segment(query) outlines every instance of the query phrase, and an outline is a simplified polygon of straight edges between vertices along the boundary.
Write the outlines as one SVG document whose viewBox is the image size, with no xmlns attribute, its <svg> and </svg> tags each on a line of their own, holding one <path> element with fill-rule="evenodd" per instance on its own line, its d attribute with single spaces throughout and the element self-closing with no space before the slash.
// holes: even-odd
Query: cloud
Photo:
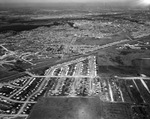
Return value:
<svg viewBox="0 0 150 119">
<path fill-rule="evenodd" d="M 81 2 L 79 3 L 86 2 L 84 3 L 89 2 L 98 2 L 113 3 L 123 3 L 124 4 L 125 2 L 125 5 L 134 6 L 149 6 L 150 4 L 150 0 L 0 0 L 0 3 L 16 3 L 14 2 L 21 3 L 33 3 L 31 2 L 36 3 L 42 3 L 57 2 L 55 3 L 60 2 Z"/>
<path fill-rule="evenodd" d="M 42 3 L 47 2 L 122 2 L 131 1 L 135 1 L 133 0 L 0 0 L 0 2 L 44 2 Z"/>
<path fill-rule="evenodd" d="M 139 0 L 138 3 L 140 5 L 145 6 L 149 6 L 150 4 L 150 0 Z"/>
</svg>

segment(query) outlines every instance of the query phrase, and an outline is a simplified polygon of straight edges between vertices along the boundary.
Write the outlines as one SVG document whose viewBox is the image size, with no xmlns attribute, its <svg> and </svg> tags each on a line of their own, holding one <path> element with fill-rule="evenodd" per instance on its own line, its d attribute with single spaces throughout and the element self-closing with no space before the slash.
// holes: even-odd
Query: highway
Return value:
<svg viewBox="0 0 150 119">
<path fill-rule="evenodd" d="M 54 60 L 52 61 L 41 62 L 36 65 L 32 66 L 29 71 L 33 72 L 38 69 L 41 69 L 46 67 L 50 67 L 54 66 L 58 64 L 62 64 L 62 63 L 77 59 L 77 58 L 81 58 L 82 56 L 82 58 L 86 57 L 90 55 L 92 55 L 96 53 L 101 49 L 108 48 L 115 45 L 126 42 L 131 41 L 129 40 L 125 39 L 123 40 L 111 43 L 104 45 L 98 47 L 98 49 L 96 49 L 93 51 L 89 51 L 89 52 L 85 54 L 81 54 L 76 56 L 69 57 L 68 59 L 64 59 L 59 61 Z M 20 72 L 18 73 L 8 77 L 2 78 L 0 80 L 1 82 L 5 81 L 3 82 L 13 79 L 13 77 L 17 77 L 17 76 L 25 74 L 25 72 Z"/>
<path fill-rule="evenodd" d="M 15 103 L 23 103 L 23 104 L 20 109 L 17 113 L 18 114 L 11 114 L 8 116 L 12 116 L 13 115 L 14 117 L 23 116 L 28 116 L 21 113 L 25 110 L 24 109 L 28 103 L 36 103 L 36 101 L 30 101 L 30 98 L 40 91 L 47 81 L 48 81 L 52 78 L 60 78 L 58 79 L 65 78 L 73 78 L 78 80 L 78 79 L 82 78 L 86 78 L 90 79 L 89 84 L 90 89 L 87 89 L 91 92 L 89 93 L 93 92 L 93 90 L 92 83 L 93 83 L 92 79 L 95 78 L 99 78 L 96 73 L 96 69 L 95 65 L 96 65 L 95 61 L 95 57 L 90 59 L 88 66 L 89 64 L 89 75 L 80 75 L 79 76 L 80 72 L 75 72 L 72 76 L 64 75 L 64 76 L 60 74 L 59 76 L 54 76 L 53 73 L 54 70 L 52 70 L 50 69 L 45 72 L 45 75 L 41 76 L 35 75 L 31 73 L 30 72 L 30 71 L 34 71 L 35 69 L 39 69 L 41 68 L 54 66 L 54 69 L 60 66 L 60 67 L 65 65 L 65 64 L 69 65 L 69 63 L 71 64 L 77 62 L 75 61 L 79 62 L 85 59 L 85 57 L 86 57 L 94 53 L 96 53 L 101 49 L 107 48 L 115 45 L 129 41 L 129 40 L 124 39 L 126 40 L 123 40 L 111 43 L 101 46 L 99 46 L 99 48 L 84 55 L 80 55 L 69 58 L 68 59 L 57 62 L 54 61 L 50 62 L 54 64 L 48 64 L 48 62 L 41 62 L 43 63 L 36 65 L 38 66 L 33 66 L 34 68 L 28 71 L 22 73 L 30 75 L 31 77 L 29 81 L 28 79 L 28 82 L 16 92 L 12 95 L 10 97 L 6 97 L 2 96 L 2 98 Z M 31 94 L 25 101 L 17 101 L 10 98 L 14 96 L 27 86 L 32 79 L 36 79 L 37 78 L 43 78 L 43 80 L 42 82 L 36 91 Z M 109 85 L 109 89 L 110 93 L 111 101 L 114 102 L 112 89 L 111 88 L 110 84 L 107 85 Z M 77 81 L 76 80 L 73 84 L 72 88 L 73 94 L 75 91 L 75 86 Z M 115 78 L 122 79 L 129 79 L 131 80 L 131 77 L 117 77 Z M 78 67 L 83 66 L 79 63 L 76 68 L 79 69 L 81 69 Z M 140 77 L 132 77 L 132 78 L 137 79 L 142 78 Z M 71 60 L 75 60 L 68 63 L 64 63 L 69 61 Z M 66 73 L 67 75 L 68 70 L 67 66 L 65 69 L 67 70 Z M 83 84 L 83 88 L 85 88 L 86 87 L 84 86 L 88 84 Z M 59 86 L 59 82 L 56 89 L 58 89 L 60 85 Z M 7 116 L 9 115 L 7 114 L 3 114 L 3 116 Z M 150 78 L 144 77 L 144 79 L 150 79 Z M 82 88 L 82 92 L 83 94 L 83 90 Z M 62 65 L 63 62 L 64 64 Z M 94 66 L 93 64 L 94 62 Z M 74 70 L 76 71 L 76 69 Z M 80 59 L 77 59 L 78 58 Z"/>
</svg>

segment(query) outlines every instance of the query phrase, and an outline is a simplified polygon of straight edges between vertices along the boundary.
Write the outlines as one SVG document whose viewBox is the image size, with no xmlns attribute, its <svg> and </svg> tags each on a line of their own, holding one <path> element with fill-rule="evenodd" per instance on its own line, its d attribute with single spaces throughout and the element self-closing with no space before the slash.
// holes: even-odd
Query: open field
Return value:
<svg viewBox="0 0 150 119">
<path fill-rule="evenodd" d="M 127 39 L 127 37 L 125 35 L 127 34 L 123 33 L 119 33 L 121 34 L 117 34 L 110 36 L 102 38 L 88 37 L 89 36 L 85 37 L 81 37 L 76 40 L 75 44 L 82 45 L 101 45 L 99 46 L 114 42 L 119 41 L 123 39 Z"/>
<path fill-rule="evenodd" d="M 29 119 L 46 119 L 50 117 L 52 118 L 50 119 L 60 119 L 58 118 L 65 119 L 67 118 L 72 119 L 84 119 L 82 118 L 91 119 L 98 119 L 102 117 L 102 109 L 101 107 L 102 103 L 98 100 L 100 99 L 95 97 L 91 98 L 84 98 L 80 97 L 74 98 L 66 98 L 62 97 L 58 98 L 53 97 L 51 98 L 42 98 L 41 100 L 33 109 L 30 116 L 29 115 Z"/>
</svg>

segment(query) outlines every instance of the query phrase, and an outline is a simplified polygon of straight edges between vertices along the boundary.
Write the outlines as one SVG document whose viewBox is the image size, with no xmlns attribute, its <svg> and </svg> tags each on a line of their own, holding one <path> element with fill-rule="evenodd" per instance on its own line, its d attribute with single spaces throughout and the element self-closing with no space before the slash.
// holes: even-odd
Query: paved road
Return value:
<svg viewBox="0 0 150 119">
<path fill-rule="evenodd" d="M 30 78 L 29 79 L 27 83 L 26 81 L 26 84 L 16 92 L 12 95 L 8 98 L 10 98 L 17 94 L 18 93 L 28 85 L 33 79 L 32 77 Z"/>
<path fill-rule="evenodd" d="M 144 80 L 150 80 L 150 77 L 123 77 L 115 76 L 115 78 L 125 80 L 135 80 L 144 79 L 142 80 L 146 79 Z"/>
<path fill-rule="evenodd" d="M 29 115 L 21 114 L 23 111 L 25 107 L 28 103 L 36 103 L 36 101 L 29 101 L 32 96 L 33 96 L 41 90 L 45 84 L 46 83 L 48 82 L 48 79 L 44 80 L 44 78 L 41 84 L 37 90 L 28 97 L 26 101 L 18 101 L 11 99 L 10 98 L 14 96 L 14 95 L 18 93 L 23 89 L 29 84 L 30 81 L 31 83 L 31 80 L 27 80 L 29 81 L 20 89 L 15 93 L 9 97 L 0 96 L 2 97 L 0 98 L 2 98 L 15 103 L 23 103 L 22 107 L 21 108 L 18 112 L 17 114 L 1 114 L 2 118 L 4 116 L 11 116 L 16 117 L 21 116 L 22 117 L 27 116 Z"/>
<path fill-rule="evenodd" d="M 37 65 L 36 65 L 32 67 L 34 68 L 29 71 L 33 71 L 37 69 L 41 69 L 45 67 L 51 67 L 55 65 L 70 61 L 71 60 L 76 60 L 77 58 L 86 57 L 90 55 L 92 55 L 96 53 L 101 49 L 107 48 L 118 44 L 130 41 L 130 40 L 125 39 L 123 40 L 111 43 L 97 47 L 99 48 L 93 51 L 89 51 L 89 52 L 85 54 L 81 54 L 76 56 L 69 57 L 68 59 L 64 59 L 60 61 L 58 61 L 56 62 L 55 60 L 51 61 L 42 62 Z M 15 74 L 11 76 L 3 78 L 0 79 L 0 81 L 9 81 L 7 80 L 14 78 L 12 77 L 16 77 L 20 75 L 25 75 L 25 73 L 24 72 L 20 72 L 17 74 Z"/>
<path fill-rule="evenodd" d="M 83 54 L 81 55 L 75 56 L 66 60 L 61 61 L 59 62 L 55 62 L 52 64 L 48 65 L 47 62 L 43 65 L 43 61 L 42 64 L 42 66 L 39 66 L 39 63 L 37 67 L 36 66 L 34 67 L 35 69 L 53 66 L 57 64 L 61 64 L 61 63 L 69 61 L 75 59 L 82 57 L 86 57 L 94 53 L 95 53 L 101 49 L 110 47 L 114 45 L 118 45 L 117 44 L 129 41 L 130 40 L 122 40 L 120 41 L 119 41 L 111 43 L 101 46 L 98 46 L 100 47 L 96 50 L 91 52 L 84 55 Z M 30 101 L 29 101 L 31 97 L 39 91 L 41 90 L 41 89 L 44 85 L 46 81 L 49 80 L 49 76 L 39 76 L 44 78 L 48 79 L 47 80 L 43 80 L 43 81 L 37 91 L 35 91 L 32 95 L 28 97 L 26 101 L 23 102 L 22 100 L 23 105 L 19 111 L 16 115 L 13 115 L 14 117 L 21 116 L 19 115 L 23 116 L 21 113 L 27 104 L 28 103 L 30 103 Z M 93 75 L 92 77 L 88 76 L 58 76 L 62 78 L 63 77 L 69 77 L 74 78 L 72 77 L 77 78 L 82 77 L 86 78 L 85 77 L 89 78 L 93 78 Z M 12 99 L 8 98 L 6 99 L 13 102 L 20 102 L 18 101 L 13 101 Z M 27 82 L 27 84 L 15 93 L 14 95 L 16 94 L 28 84 Z M 2 115 L 4 116 L 8 116 L 8 115 Z M 12 94 L 11 98 L 13 96 Z M 32 76 L 35 77 L 37 76 Z M 9 117 L 10 116 L 12 115 L 9 115 Z M 54 75 L 53 77 L 55 77 Z M 56 77 L 58 77 L 57 75 Z"/>
<path fill-rule="evenodd" d="M 133 80 L 134 83 L 138 91 L 140 92 L 137 85 L 136 86 L 135 80 L 140 80 L 143 85 L 149 93 L 150 95 L 150 91 L 147 85 L 144 80 L 150 80 L 150 77 L 121 77 L 115 76 L 115 78 L 123 80 Z M 143 98 L 143 100 L 144 100 L 144 99 Z"/>
<path fill-rule="evenodd" d="M 20 115 L 21 115 L 21 114 L 23 111 L 25 107 L 28 103 L 32 102 L 33 101 L 29 101 L 31 97 L 41 90 L 41 89 L 44 85 L 46 81 L 46 80 L 43 79 L 42 83 L 41 84 L 37 90 L 28 97 L 26 101 L 25 101 L 23 105 L 19 111 L 16 115 L 16 117 Z"/>
</svg>

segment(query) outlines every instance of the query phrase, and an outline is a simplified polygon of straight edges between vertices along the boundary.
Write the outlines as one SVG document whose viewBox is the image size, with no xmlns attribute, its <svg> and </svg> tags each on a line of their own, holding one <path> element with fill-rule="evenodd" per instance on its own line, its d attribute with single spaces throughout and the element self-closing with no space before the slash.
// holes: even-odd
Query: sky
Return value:
<svg viewBox="0 0 150 119">
<path fill-rule="evenodd" d="M 95 2 L 117 2 L 115 1 L 119 2 L 122 1 L 120 2 L 133 1 L 139 1 L 137 0 L 0 0 L 2 2 L 92 2 L 90 1 Z"/>
<path fill-rule="evenodd" d="M 117 2 L 122 1 L 132 1 L 130 0 L 0 0 L 2 2 L 42 2 L 40 1 L 45 2 L 92 2 L 90 1 L 95 2 L 105 2 L 103 1 L 107 2 L 110 2 L 119 1 Z"/>
<path fill-rule="evenodd" d="M 121 3 L 119 2 L 125 3 L 138 5 L 145 6 L 149 6 L 150 4 L 150 0 L 0 0 L 0 3 L 16 3 L 14 2 L 23 3 L 28 3 L 32 2 L 35 3 L 39 3 L 40 2 L 41 3 L 54 2 L 58 3 L 56 2 L 79 2 L 83 3 L 90 2 L 104 2 L 108 3 L 106 2 L 111 3 L 116 2 Z"/>
</svg>

